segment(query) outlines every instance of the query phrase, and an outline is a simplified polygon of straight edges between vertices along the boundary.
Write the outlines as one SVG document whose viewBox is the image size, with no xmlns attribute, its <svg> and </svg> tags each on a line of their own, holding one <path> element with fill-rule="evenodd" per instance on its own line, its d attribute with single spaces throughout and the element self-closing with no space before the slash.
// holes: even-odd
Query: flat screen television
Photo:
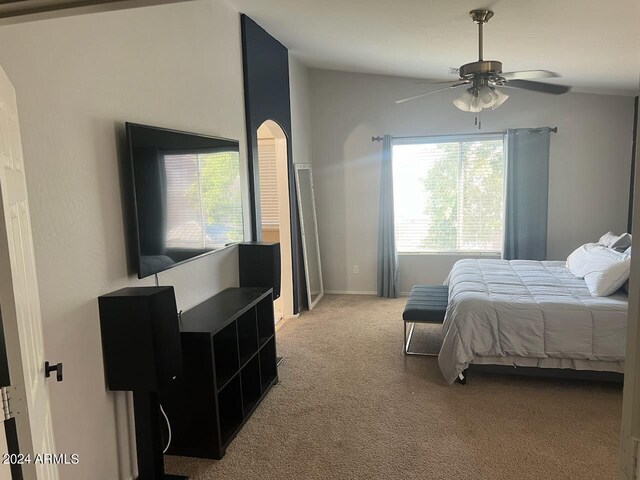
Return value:
<svg viewBox="0 0 640 480">
<path fill-rule="evenodd" d="M 244 234 L 239 141 L 129 123 L 125 123 L 130 155 L 131 188 L 130 203 L 131 212 L 132 236 L 135 241 L 134 254 L 139 278 L 144 278 L 223 248 L 231 243 L 244 241 Z"/>
</svg>

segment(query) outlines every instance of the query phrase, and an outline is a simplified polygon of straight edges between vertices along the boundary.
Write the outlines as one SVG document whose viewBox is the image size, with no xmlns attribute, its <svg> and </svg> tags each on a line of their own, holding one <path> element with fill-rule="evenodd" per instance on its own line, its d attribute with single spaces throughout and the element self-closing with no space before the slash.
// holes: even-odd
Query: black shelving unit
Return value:
<svg viewBox="0 0 640 480">
<path fill-rule="evenodd" d="M 181 338 L 183 358 L 183 375 L 172 388 L 161 392 L 161 401 L 171 423 L 172 431 L 172 442 L 167 454 L 217 459 L 222 458 L 228 445 L 262 400 L 271 387 L 277 382 L 276 350 L 272 290 L 264 288 L 232 288 L 224 291 L 181 315 Z"/>
<path fill-rule="evenodd" d="M 260 360 L 258 355 L 255 355 L 243 368 L 240 375 L 242 392 L 243 415 L 247 415 L 251 413 L 259 401 L 262 395 L 262 387 L 260 371 Z"/>
<path fill-rule="evenodd" d="M 260 358 L 262 367 L 260 371 L 261 384 L 263 389 L 268 389 L 270 385 L 277 381 L 277 361 L 272 363 L 271 359 L 276 357 L 276 351 L 275 336 L 272 336 L 263 346 L 260 350 Z"/>
<path fill-rule="evenodd" d="M 256 308 L 252 308 L 239 317 L 236 322 L 238 334 L 238 340 L 240 359 L 240 364 L 243 368 L 251 358 L 257 354 L 258 350 L 258 339 L 256 317 Z"/>
</svg>

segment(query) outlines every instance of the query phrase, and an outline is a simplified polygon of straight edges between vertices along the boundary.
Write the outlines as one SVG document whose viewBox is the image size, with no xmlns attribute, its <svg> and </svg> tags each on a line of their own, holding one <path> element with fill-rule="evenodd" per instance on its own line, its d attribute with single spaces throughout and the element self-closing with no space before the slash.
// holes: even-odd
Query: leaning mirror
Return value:
<svg viewBox="0 0 640 480">
<path fill-rule="evenodd" d="M 297 164 L 295 168 L 298 208 L 300 220 L 304 263 L 305 269 L 307 294 L 309 307 L 310 311 L 316 305 L 323 295 L 323 287 L 321 267 L 315 204 L 311 166 L 307 164 Z"/>
</svg>

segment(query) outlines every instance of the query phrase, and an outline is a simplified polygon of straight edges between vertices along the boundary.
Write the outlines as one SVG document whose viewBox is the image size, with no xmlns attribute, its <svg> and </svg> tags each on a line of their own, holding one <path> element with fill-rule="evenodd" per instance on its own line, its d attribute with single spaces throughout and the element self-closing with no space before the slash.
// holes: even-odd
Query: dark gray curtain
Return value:
<svg viewBox="0 0 640 480">
<path fill-rule="evenodd" d="M 503 258 L 508 260 L 515 259 L 546 260 L 547 238 L 549 158 L 550 136 L 550 129 L 546 127 L 535 129 L 507 129 L 506 148 L 506 189 L 505 228 Z"/>
<path fill-rule="evenodd" d="M 391 135 L 385 135 L 383 139 L 381 166 L 380 199 L 378 246 L 377 279 L 377 292 L 379 297 L 397 298 L 399 294 L 398 277 L 398 263 L 395 240 L 394 223 L 393 179 L 392 170 L 392 139 Z"/>
</svg>

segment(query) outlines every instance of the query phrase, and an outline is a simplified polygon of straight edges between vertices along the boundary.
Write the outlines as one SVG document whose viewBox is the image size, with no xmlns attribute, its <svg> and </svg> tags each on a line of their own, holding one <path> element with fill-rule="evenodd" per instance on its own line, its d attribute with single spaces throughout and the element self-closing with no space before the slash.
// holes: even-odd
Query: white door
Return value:
<svg viewBox="0 0 640 480">
<path fill-rule="evenodd" d="M 21 454 L 32 454 L 31 463 L 22 467 L 25 480 L 41 480 L 58 479 L 58 469 L 52 462 L 35 464 L 36 454 L 55 454 L 48 387 L 45 381 L 43 335 L 30 217 L 18 119 L 15 91 L 4 71 L 0 66 L 0 191 L 1 195 L 0 222 L 0 306 L 5 334 L 11 381 L 9 392 L 12 413 L 15 417 Z"/>
</svg>

